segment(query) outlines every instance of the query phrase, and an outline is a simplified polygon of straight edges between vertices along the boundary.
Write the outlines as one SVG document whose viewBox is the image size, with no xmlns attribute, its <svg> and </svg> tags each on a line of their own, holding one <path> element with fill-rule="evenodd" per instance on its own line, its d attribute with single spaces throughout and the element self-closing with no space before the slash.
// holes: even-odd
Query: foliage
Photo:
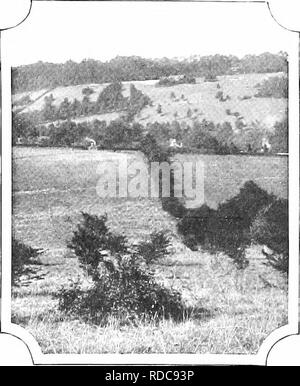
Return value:
<svg viewBox="0 0 300 386">
<path fill-rule="evenodd" d="M 147 264 L 154 263 L 158 261 L 170 253 L 168 248 L 170 245 L 170 239 L 163 230 L 159 232 L 151 232 L 149 241 L 141 242 L 137 247 L 137 251 L 140 256 L 144 259 Z"/>
<path fill-rule="evenodd" d="M 86 96 L 89 96 L 94 93 L 94 90 L 93 89 L 89 87 L 86 87 L 82 89 L 82 94 Z"/>
<path fill-rule="evenodd" d="M 285 116 L 282 121 L 276 122 L 274 126 L 274 132 L 270 137 L 270 141 L 272 152 L 277 153 L 288 153 L 288 121 L 287 114 L 286 112 Z"/>
<path fill-rule="evenodd" d="M 38 257 L 42 251 L 39 249 L 33 248 L 14 238 L 12 240 L 12 281 L 13 285 L 18 285 L 19 282 L 22 275 L 27 275 L 34 272 L 31 266 L 38 263 Z"/>
<path fill-rule="evenodd" d="M 168 87 L 183 84 L 194 84 L 196 83 L 196 79 L 193 76 L 185 74 L 184 75 L 177 77 L 179 78 L 169 77 L 161 77 L 157 83 L 156 84 L 157 87 Z M 173 96 L 170 97 L 173 98 Z"/>
<path fill-rule="evenodd" d="M 259 211 L 251 227 L 251 238 L 253 242 L 266 246 L 274 252 L 266 255 L 269 264 L 279 271 L 287 273 L 288 271 L 288 204 L 287 200 L 280 199 L 276 199 L 268 206 Z"/>
<path fill-rule="evenodd" d="M 259 55 L 248 55 L 240 59 L 234 56 L 215 55 L 183 60 L 167 59 L 166 58 L 158 60 L 146 59 L 137 56 L 125 57 L 117 57 L 105 63 L 90 59 L 77 63 L 70 60 L 62 64 L 47 63 L 39 62 L 32 64 L 13 68 L 12 74 L 13 88 L 13 93 L 31 90 L 45 89 L 59 86 L 63 86 L 96 83 L 110 83 L 116 80 L 121 81 L 126 81 L 156 79 L 173 75 L 185 74 L 192 77 L 196 76 L 201 77 L 205 76 L 209 78 L 208 74 L 212 72 L 216 75 L 224 75 L 232 73 L 232 68 L 235 68 L 237 73 L 248 73 L 287 72 L 287 59 L 284 53 L 275 54 L 267 53 Z"/>
<path fill-rule="evenodd" d="M 147 158 L 149 162 L 161 162 L 168 161 L 168 156 L 167 152 L 162 149 L 158 144 L 155 138 L 152 133 L 147 133 L 144 137 L 141 142 L 141 150 L 145 155 Z"/>
<path fill-rule="evenodd" d="M 129 113 L 133 116 L 137 114 L 145 107 L 149 105 L 152 105 L 152 102 L 150 98 L 141 91 L 136 88 L 132 83 L 130 86 L 130 95 L 127 109 Z"/>
<path fill-rule="evenodd" d="M 78 225 L 68 246 L 77 256 L 82 267 L 92 279 L 92 285 L 85 289 L 78 281 L 73 283 L 69 288 L 62 288 L 55 297 L 59 299 L 59 310 L 78 316 L 84 317 L 97 323 L 106 323 L 108 317 L 114 315 L 120 318 L 130 319 L 151 317 L 166 318 L 179 318 L 183 316 L 183 305 L 180 293 L 167 288 L 156 282 L 153 271 L 146 265 L 142 265 L 143 257 L 138 252 L 129 247 L 125 237 L 112 233 L 106 225 L 107 217 L 91 215 L 86 213 L 82 213 L 83 221 Z M 167 239 L 161 234 L 153 234 L 151 239 L 156 248 L 154 252 L 157 257 L 162 257 L 166 250 Z M 145 252 L 145 247 L 140 243 L 140 250 Z"/>
<path fill-rule="evenodd" d="M 94 112 L 99 112 L 104 113 L 102 112 L 116 111 L 124 109 L 125 105 L 125 99 L 122 93 L 123 86 L 121 82 L 115 82 L 110 84 L 102 90 L 97 99 L 95 107 Z"/>
<path fill-rule="evenodd" d="M 251 241 L 250 230 L 252 224 L 260 210 L 268 206 L 275 198 L 260 188 L 252 181 L 247 181 L 240 190 L 239 194 L 223 203 L 219 204 L 218 208 L 214 210 L 204 205 L 200 208 L 189 210 L 178 224 L 178 230 L 182 234 L 187 245 L 193 247 L 198 244 L 204 247 L 218 251 L 223 252 L 233 259 L 239 268 L 245 268 L 248 264 L 245 255 L 245 250 Z"/>
<path fill-rule="evenodd" d="M 273 76 L 264 80 L 261 84 L 257 84 L 256 87 L 258 91 L 255 96 L 256 97 L 266 98 L 270 97 L 277 98 L 287 98 L 288 96 L 288 81 L 287 76 Z"/>
</svg>

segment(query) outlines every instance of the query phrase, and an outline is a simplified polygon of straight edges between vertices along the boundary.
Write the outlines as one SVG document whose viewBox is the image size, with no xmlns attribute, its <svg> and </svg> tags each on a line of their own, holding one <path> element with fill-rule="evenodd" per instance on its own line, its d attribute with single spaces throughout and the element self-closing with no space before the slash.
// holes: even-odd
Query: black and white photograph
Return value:
<svg viewBox="0 0 300 386">
<path fill-rule="evenodd" d="M 298 333 L 299 243 L 299 34 L 282 27 L 274 18 L 267 2 L 119 1 L 33 1 L 27 18 L 18 26 L 1 32 L 2 116 L 2 265 L 1 332 L 16 336 L 26 344 L 35 364 L 83 363 L 156 364 L 264 364 L 269 351 L 279 339 Z"/>
</svg>

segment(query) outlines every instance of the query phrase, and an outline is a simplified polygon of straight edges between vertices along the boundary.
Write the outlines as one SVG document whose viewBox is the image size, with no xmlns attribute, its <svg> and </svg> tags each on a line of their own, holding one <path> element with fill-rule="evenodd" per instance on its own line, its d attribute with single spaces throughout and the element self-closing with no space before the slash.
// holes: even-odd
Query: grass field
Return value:
<svg viewBox="0 0 300 386">
<path fill-rule="evenodd" d="M 47 249 L 41 259 L 43 264 L 36 267 L 38 277 L 29 283 L 25 277 L 22 286 L 13 290 L 13 321 L 25 327 L 38 341 L 44 353 L 237 353 L 246 354 L 257 352 L 262 340 L 274 330 L 287 323 L 287 284 L 285 278 L 266 265 L 258 246 L 252 246 L 248 251 L 250 266 L 240 273 L 226 256 L 209 254 L 202 251 L 191 251 L 183 245 L 177 233 L 175 220 L 162 210 L 159 199 L 100 199 L 95 192 L 98 179 L 97 167 L 101 161 L 142 158 L 140 153 L 117 153 L 105 151 L 87 151 L 64 149 L 13 148 L 14 193 L 13 218 L 14 230 L 17 238 L 33 246 Z M 113 318 L 105 328 L 65 317 L 57 311 L 57 301 L 51 297 L 61 285 L 67 284 L 69 279 L 83 275 L 76 260 L 66 249 L 66 245 L 80 217 L 80 211 L 98 214 L 107 212 L 111 228 L 119 233 L 123 233 L 131 240 L 141 240 L 154 230 L 168 230 L 172 238 L 172 254 L 155 267 L 158 280 L 181 291 L 187 305 L 193 308 L 193 313 L 182 322 L 166 321 L 141 322 L 139 326 L 129 325 L 121 326 Z M 287 159 L 282 157 L 200 156 L 206 166 L 205 190 L 208 204 L 214 206 L 236 194 L 239 188 L 246 180 L 253 179 L 260 185 L 279 196 L 287 197 Z"/>
<path fill-rule="evenodd" d="M 123 82 L 123 95 L 128 97 L 130 84 L 133 83 L 139 89 L 150 97 L 153 102 L 153 107 L 148 107 L 144 108 L 136 120 L 143 124 L 155 122 L 164 122 L 176 120 L 180 121 L 184 121 L 191 124 L 196 119 L 201 120 L 205 118 L 216 123 L 226 121 L 234 123 L 235 117 L 226 115 L 226 110 L 229 109 L 233 112 L 238 112 L 245 120 L 249 124 L 253 121 L 257 120 L 263 124 L 268 128 L 272 127 L 276 121 L 280 121 L 284 115 L 287 105 L 287 99 L 265 98 L 257 98 L 253 97 L 257 90 L 254 86 L 264 80 L 265 78 L 279 74 L 244 74 L 240 75 L 220 76 L 218 82 L 208 82 L 204 82 L 203 78 L 198 78 L 196 84 L 184 84 L 171 87 L 155 87 L 156 81 Z M 71 101 L 75 98 L 82 100 L 82 89 L 88 86 L 95 91 L 90 97 L 91 101 L 95 101 L 100 93 L 106 85 L 104 84 L 91 84 L 89 85 L 83 85 L 63 87 L 59 87 L 49 92 L 52 93 L 55 99 L 54 103 L 57 107 L 63 100 L 66 96 Z M 89 120 L 96 119 L 110 121 L 116 118 L 116 113 L 95 115 L 89 117 L 77 118 L 76 121 Z M 218 83 L 225 95 L 229 95 L 232 99 L 225 102 L 220 102 L 215 98 Z M 41 110 L 44 103 L 44 98 L 41 98 L 22 111 L 24 112 L 32 110 Z M 21 93 L 13 96 L 13 100 L 17 101 L 21 97 L 28 94 Z M 41 93 L 34 92 L 29 94 L 34 101 Z M 162 106 L 162 113 L 158 115 L 157 110 L 158 103 Z M 193 114 L 187 118 L 187 112 L 190 108 Z M 176 97 L 173 100 L 170 96 L 171 92 L 174 92 Z M 241 100 L 244 96 L 251 96 L 251 99 Z M 180 98 L 184 94 L 184 99 Z"/>
</svg>

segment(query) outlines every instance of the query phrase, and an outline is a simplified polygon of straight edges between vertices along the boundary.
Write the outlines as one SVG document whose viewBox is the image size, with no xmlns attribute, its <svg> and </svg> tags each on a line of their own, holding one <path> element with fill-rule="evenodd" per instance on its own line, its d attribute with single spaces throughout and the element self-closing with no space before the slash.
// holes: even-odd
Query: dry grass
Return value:
<svg viewBox="0 0 300 386">
<path fill-rule="evenodd" d="M 120 325 L 118 320 L 112 318 L 107 326 L 103 327 L 85 323 L 79 319 L 69 318 L 57 311 L 57 302 L 51 298 L 60 285 L 65 285 L 69 277 L 73 278 L 80 274 L 76 260 L 69 258 L 57 258 L 43 257 L 48 265 L 41 267 L 41 273 L 46 273 L 45 278 L 14 290 L 13 311 L 13 321 L 23 326 L 34 336 L 41 346 L 44 353 L 212 353 L 251 354 L 256 353 L 264 338 L 278 327 L 286 323 L 287 313 L 287 286 L 284 278 L 270 268 L 263 265 L 262 261 L 252 257 L 250 266 L 243 272 L 237 271 L 230 260 L 223 256 L 213 256 L 200 252 L 177 252 L 165 262 L 156 267 L 157 279 L 182 291 L 186 304 L 194 308 L 194 313 L 181 322 L 175 322 L 171 320 L 142 322 L 137 325 Z M 257 255 L 258 251 L 252 248 L 252 254 Z"/>
<path fill-rule="evenodd" d="M 98 152 L 72 151 L 68 149 L 20 149 L 14 149 L 14 229 L 18 238 L 33 246 L 47 249 L 42 258 L 42 265 L 37 267 L 40 279 L 34 279 L 30 284 L 25 277 L 22 286 L 13 290 L 13 321 L 23 326 L 36 338 L 45 353 L 241 353 L 255 353 L 265 337 L 278 327 L 286 323 L 287 313 L 287 287 L 285 279 L 277 272 L 263 264 L 262 256 L 258 248 L 252 247 L 249 253 L 251 264 L 244 272 L 237 271 L 230 260 L 224 256 L 208 254 L 200 251 L 192 252 L 182 244 L 176 232 L 176 221 L 162 210 L 160 201 L 147 199 L 136 200 L 100 199 L 95 192 L 97 178 L 96 167 L 102 159 L 120 160 L 121 154 L 109 152 Z M 187 305 L 194 309 L 194 313 L 181 322 L 154 320 L 133 325 L 122 326 L 114 319 L 104 328 L 66 317 L 57 311 L 57 301 L 52 298 L 60 286 L 68 284 L 68 279 L 82 275 L 77 262 L 66 250 L 66 244 L 80 216 L 80 210 L 98 214 L 107 212 L 112 230 L 128 235 L 130 240 L 142 239 L 153 230 L 169 230 L 173 241 L 173 254 L 165 261 L 155 267 L 157 279 L 180 290 Z M 251 162 L 247 164 L 247 157 L 242 157 L 243 163 L 225 163 L 225 157 L 210 163 L 210 191 L 216 201 L 222 199 L 229 193 L 235 194 L 233 187 L 247 179 L 252 171 Z M 262 177 L 267 177 L 274 168 L 273 158 L 268 157 L 263 161 L 262 168 L 257 167 L 262 157 L 257 157 L 254 170 L 260 171 Z M 244 168 L 240 178 L 230 182 L 229 174 L 238 176 L 240 168 Z M 223 194 L 216 183 L 218 174 L 223 181 Z M 229 178 L 223 177 L 227 169 Z M 137 152 L 130 157 L 140 157 Z M 284 170 L 283 166 L 278 165 L 278 170 Z M 284 184 L 285 174 L 281 177 Z"/>
</svg>

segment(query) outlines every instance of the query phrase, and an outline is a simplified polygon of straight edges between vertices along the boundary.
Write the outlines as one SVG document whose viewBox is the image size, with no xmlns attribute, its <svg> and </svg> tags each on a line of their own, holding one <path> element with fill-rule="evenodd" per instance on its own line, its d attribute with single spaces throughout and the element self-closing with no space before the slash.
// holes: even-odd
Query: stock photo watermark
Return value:
<svg viewBox="0 0 300 386">
<path fill-rule="evenodd" d="M 148 165 L 142 161 L 134 160 L 129 162 L 126 156 L 124 159 L 116 161 L 109 161 L 101 162 L 97 168 L 98 179 L 96 189 L 98 196 L 102 198 L 167 198 L 172 197 L 185 199 L 190 204 L 198 206 L 204 204 L 204 164 L 202 161 L 190 162 L 181 162 L 177 161 L 169 162 L 152 162 Z"/>
</svg>

